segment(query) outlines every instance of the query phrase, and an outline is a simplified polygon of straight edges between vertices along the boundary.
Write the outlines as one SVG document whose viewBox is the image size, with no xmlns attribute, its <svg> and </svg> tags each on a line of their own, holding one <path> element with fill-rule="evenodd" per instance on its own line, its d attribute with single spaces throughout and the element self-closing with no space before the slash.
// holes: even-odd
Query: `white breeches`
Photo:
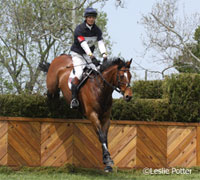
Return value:
<svg viewBox="0 0 200 180">
<path fill-rule="evenodd" d="M 97 70 L 95 65 L 94 65 L 89 57 L 90 56 L 85 55 L 81 56 L 81 55 L 75 52 L 71 51 L 72 58 L 75 74 L 75 76 L 80 80 L 82 76 L 83 72 L 83 69 L 87 66 L 95 70 Z"/>
</svg>

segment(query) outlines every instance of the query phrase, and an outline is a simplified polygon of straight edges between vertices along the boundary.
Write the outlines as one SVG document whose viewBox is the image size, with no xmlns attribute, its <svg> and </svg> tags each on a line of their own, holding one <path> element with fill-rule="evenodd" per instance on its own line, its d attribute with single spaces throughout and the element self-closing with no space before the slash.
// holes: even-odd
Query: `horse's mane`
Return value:
<svg viewBox="0 0 200 180">
<path fill-rule="evenodd" d="M 112 58 L 107 60 L 101 65 L 100 72 L 106 71 L 105 70 L 112 66 L 117 65 L 118 65 L 118 67 L 119 69 L 124 66 L 126 65 L 125 60 L 120 58 Z"/>
</svg>

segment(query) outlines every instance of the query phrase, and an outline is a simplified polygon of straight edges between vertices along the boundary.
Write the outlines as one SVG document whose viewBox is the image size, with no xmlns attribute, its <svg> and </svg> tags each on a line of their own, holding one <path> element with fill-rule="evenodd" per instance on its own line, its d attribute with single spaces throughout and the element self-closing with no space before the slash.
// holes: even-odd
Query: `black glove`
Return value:
<svg viewBox="0 0 200 180">
<path fill-rule="evenodd" d="M 103 64 L 105 64 L 107 60 L 107 57 L 103 58 Z"/>
<path fill-rule="evenodd" d="M 93 55 L 91 58 L 92 62 L 95 66 L 99 66 L 100 65 L 100 61 L 98 61 Z"/>
</svg>

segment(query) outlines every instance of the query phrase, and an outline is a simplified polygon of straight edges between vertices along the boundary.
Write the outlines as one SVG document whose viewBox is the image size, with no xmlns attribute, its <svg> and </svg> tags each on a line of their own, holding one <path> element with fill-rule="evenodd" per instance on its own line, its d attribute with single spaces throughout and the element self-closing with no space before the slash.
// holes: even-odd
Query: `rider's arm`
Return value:
<svg viewBox="0 0 200 180">
<path fill-rule="evenodd" d="M 91 57 L 93 55 L 89 47 L 87 42 L 86 42 L 84 37 L 82 36 L 78 36 L 78 40 L 81 46 L 87 55 Z"/>
<path fill-rule="evenodd" d="M 103 39 L 102 39 L 98 41 L 98 47 L 100 51 L 100 52 L 103 56 L 103 58 L 106 58 L 107 56 L 105 45 L 103 41 Z"/>
<path fill-rule="evenodd" d="M 99 50 L 105 60 L 107 58 L 107 54 L 105 45 L 103 39 L 102 35 L 102 31 L 98 28 L 98 29 L 97 33 L 98 31 L 97 36 L 98 46 Z"/>
</svg>

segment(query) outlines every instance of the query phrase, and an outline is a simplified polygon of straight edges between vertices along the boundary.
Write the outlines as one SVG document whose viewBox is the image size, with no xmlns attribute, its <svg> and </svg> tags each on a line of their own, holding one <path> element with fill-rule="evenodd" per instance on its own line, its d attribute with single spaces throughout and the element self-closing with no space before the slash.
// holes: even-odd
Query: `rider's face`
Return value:
<svg viewBox="0 0 200 180">
<path fill-rule="evenodd" d="M 92 25 L 96 22 L 95 21 L 96 17 L 92 16 L 88 16 L 87 18 L 86 16 L 86 23 L 91 26 Z"/>
</svg>

